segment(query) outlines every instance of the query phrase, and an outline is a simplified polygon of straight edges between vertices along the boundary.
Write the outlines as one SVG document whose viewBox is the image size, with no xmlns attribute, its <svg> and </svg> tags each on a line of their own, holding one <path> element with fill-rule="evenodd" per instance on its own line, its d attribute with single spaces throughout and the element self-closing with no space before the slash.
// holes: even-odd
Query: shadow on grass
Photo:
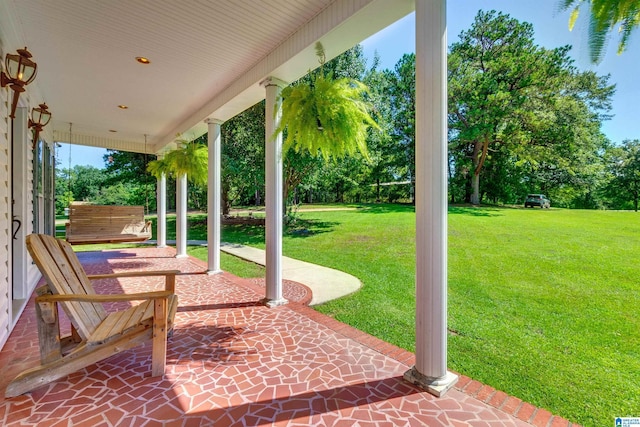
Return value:
<svg viewBox="0 0 640 427">
<path fill-rule="evenodd" d="M 222 241 L 230 243 L 246 245 L 252 246 L 257 245 L 264 244 L 265 240 L 265 230 L 264 226 L 241 224 L 233 224 L 231 225 L 224 225 L 222 228 Z"/>
<path fill-rule="evenodd" d="M 286 225 L 285 235 L 294 238 L 304 238 L 316 235 L 333 231 L 334 227 L 341 223 L 334 221 L 322 221 L 311 219 L 303 219 L 297 218 L 294 224 Z"/>
<path fill-rule="evenodd" d="M 399 213 L 410 213 L 415 212 L 415 206 L 412 204 L 362 204 L 358 209 L 359 212 L 372 213 L 376 214 Z"/>
<path fill-rule="evenodd" d="M 222 240 L 229 243 L 241 244 L 250 246 L 264 244 L 265 240 L 265 230 L 264 226 L 257 225 L 237 224 L 232 225 L 224 225 L 222 232 Z M 297 238 L 304 238 L 333 231 L 334 227 L 340 224 L 339 222 L 322 221 L 311 219 L 297 219 L 294 225 L 285 226 L 284 235 L 288 237 Z"/>
<path fill-rule="evenodd" d="M 487 217 L 502 216 L 504 215 L 499 208 L 495 208 L 466 206 L 450 206 L 447 213 L 452 214 Z"/>
</svg>

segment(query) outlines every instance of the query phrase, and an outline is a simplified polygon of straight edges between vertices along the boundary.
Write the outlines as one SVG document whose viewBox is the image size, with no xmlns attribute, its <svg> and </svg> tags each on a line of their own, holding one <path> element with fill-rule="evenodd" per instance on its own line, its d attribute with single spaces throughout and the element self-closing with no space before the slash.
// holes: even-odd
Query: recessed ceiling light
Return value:
<svg viewBox="0 0 640 427">
<path fill-rule="evenodd" d="M 128 109 L 128 106 L 122 104 L 117 106 L 119 107 L 117 108 L 124 109 L 122 110 L 127 109 Z"/>
<path fill-rule="evenodd" d="M 141 63 L 142 64 L 150 64 L 150 60 L 149 59 L 145 57 L 140 56 L 135 58 L 137 62 Z"/>
</svg>

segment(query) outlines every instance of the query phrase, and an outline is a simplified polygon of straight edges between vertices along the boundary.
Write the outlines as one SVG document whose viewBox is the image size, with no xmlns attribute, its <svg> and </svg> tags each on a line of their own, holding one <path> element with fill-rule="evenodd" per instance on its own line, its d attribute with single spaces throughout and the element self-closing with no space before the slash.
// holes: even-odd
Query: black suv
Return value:
<svg viewBox="0 0 640 427">
<path fill-rule="evenodd" d="M 529 194 L 526 199 L 524 204 L 525 208 L 530 207 L 538 206 L 541 208 L 550 208 L 550 200 L 546 198 L 544 194 Z"/>
</svg>

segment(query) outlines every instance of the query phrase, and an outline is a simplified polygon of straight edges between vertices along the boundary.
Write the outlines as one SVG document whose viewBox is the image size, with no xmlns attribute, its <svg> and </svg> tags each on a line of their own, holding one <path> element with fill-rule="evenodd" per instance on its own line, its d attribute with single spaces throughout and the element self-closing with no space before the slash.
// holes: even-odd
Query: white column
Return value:
<svg viewBox="0 0 640 427">
<path fill-rule="evenodd" d="M 220 247 L 221 225 L 221 127 L 222 121 L 214 119 L 207 119 L 208 131 L 208 203 L 207 229 L 208 251 L 208 274 L 216 274 L 221 272 L 220 265 Z"/>
<path fill-rule="evenodd" d="M 441 396 L 455 384 L 457 376 L 447 371 L 447 145 L 447 52 L 446 29 L 446 0 L 416 0 L 416 98 L 415 112 L 416 134 L 416 301 L 416 365 L 405 373 L 405 379 L 424 388 L 436 396 Z"/>
<path fill-rule="evenodd" d="M 281 99 L 280 95 L 282 88 L 286 84 L 270 76 L 261 83 L 266 90 L 265 125 L 265 175 L 266 185 L 265 208 L 266 212 L 265 227 L 266 259 L 266 287 L 265 304 L 271 307 L 286 304 L 287 300 L 283 296 L 282 273 L 282 265 L 281 260 L 282 256 L 283 204 L 283 179 L 282 134 L 273 135 L 279 124 L 281 117 Z"/>
<path fill-rule="evenodd" d="M 180 258 L 187 257 L 187 253 L 186 249 L 187 245 L 187 177 L 185 173 L 177 178 L 176 187 L 176 252 L 177 250 L 176 258 Z"/>
<path fill-rule="evenodd" d="M 166 247 L 166 176 L 164 173 L 157 181 L 157 247 L 162 248 Z"/>
</svg>

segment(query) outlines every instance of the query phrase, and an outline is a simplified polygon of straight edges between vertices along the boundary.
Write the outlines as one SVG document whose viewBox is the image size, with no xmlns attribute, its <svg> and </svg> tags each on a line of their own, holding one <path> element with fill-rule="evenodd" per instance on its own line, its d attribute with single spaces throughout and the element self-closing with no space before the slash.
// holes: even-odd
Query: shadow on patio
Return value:
<svg viewBox="0 0 640 427">
<path fill-rule="evenodd" d="M 518 426 L 537 425 L 569 426 L 567 421 L 463 376 L 456 388 L 439 400 L 404 381 L 401 375 L 415 363 L 413 354 L 365 334 L 298 303 L 270 309 L 257 303 L 264 296 L 259 285 L 226 273 L 211 276 L 201 273 L 207 266 L 195 258 L 175 259 L 173 248 L 135 248 L 78 254 L 89 274 L 136 269 L 178 269 L 183 273 L 177 277 L 176 291 L 180 299 L 173 337 L 169 339 L 166 375 L 162 378 L 150 378 L 151 345 L 147 344 L 119 354 L 22 396 L 3 400 L 0 406 L 0 419 L 5 426 L 37 425 L 42 426 L 230 426 L 234 425 L 343 426 Z M 38 363 L 37 336 L 32 299 L 0 355 L 2 393 L 11 378 L 27 367 Z M 162 278 L 147 278 L 143 280 L 121 279 L 96 284 L 97 292 L 107 292 L 115 286 L 128 292 L 153 290 L 161 286 Z"/>
</svg>

